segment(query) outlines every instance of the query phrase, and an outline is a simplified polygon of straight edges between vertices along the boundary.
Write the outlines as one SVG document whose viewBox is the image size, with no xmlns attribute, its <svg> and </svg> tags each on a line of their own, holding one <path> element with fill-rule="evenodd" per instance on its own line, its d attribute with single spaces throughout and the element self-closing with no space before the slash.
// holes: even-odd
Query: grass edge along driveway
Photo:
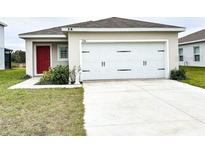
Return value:
<svg viewBox="0 0 205 154">
<path fill-rule="evenodd" d="M 185 80 L 180 81 L 186 83 L 187 83 L 191 85 L 203 88 L 205 88 L 205 67 L 195 67 L 179 66 L 182 68 L 186 71 L 187 79 Z"/>
<path fill-rule="evenodd" d="M 9 87 L 24 80 L 22 78 L 25 74 L 25 69 L 11 69 L 13 70 L 0 71 L 0 135 L 21 136 L 85 136 L 85 131 L 83 125 L 84 123 L 83 118 L 84 114 L 83 95 L 83 88 L 69 89 L 49 89 L 27 90 L 8 90 L 8 86 Z"/>
</svg>

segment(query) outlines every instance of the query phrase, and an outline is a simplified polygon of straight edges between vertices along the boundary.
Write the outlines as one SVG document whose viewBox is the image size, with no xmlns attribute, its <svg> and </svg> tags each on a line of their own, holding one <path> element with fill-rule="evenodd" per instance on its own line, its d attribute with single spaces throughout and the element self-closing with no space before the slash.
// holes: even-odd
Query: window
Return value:
<svg viewBox="0 0 205 154">
<path fill-rule="evenodd" d="M 201 47 L 198 46 L 194 47 L 194 61 L 198 62 L 199 60 L 200 62 L 200 48 Z"/>
<path fill-rule="evenodd" d="M 184 61 L 183 52 L 183 48 L 179 48 L 179 61 Z"/>
<path fill-rule="evenodd" d="M 68 46 L 66 45 L 58 45 L 58 61 L 67 61 L 68 59 Z"/>
</svg>

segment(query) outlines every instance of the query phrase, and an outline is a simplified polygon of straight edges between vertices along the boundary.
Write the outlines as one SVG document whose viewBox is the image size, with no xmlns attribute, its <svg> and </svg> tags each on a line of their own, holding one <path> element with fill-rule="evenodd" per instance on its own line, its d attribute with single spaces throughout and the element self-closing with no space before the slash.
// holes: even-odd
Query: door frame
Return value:
<svg viewBox="0 0 205 154">
<path fill-rule="evenodd" d="M 154 43 L 161 42 L 165 43 L 165 49 L 166 53 L 165 58 L 165 66 L 166 64 L 165 69 L 166 69 L 165 74 L 165 78 L 167 78 L 167 80 L 170 76 L 170 63 L 169 56 L 170 58 L 169 44 L 169 40 L 167 39 L 145 39 L 141 40 L 80 40 L 80 66 L 82 69 L 82 44 L 85 43 L 136 43 L 134 42 L 139 43 L 145 42 L 150 43 Z M 80 78 L 82 82 L 82 77 L 80 77 Z"/>
<path fill-rule="evenodd" d="M 40 46 L 49 46 L 50 48 L 50 67 L 52 67 L 52 43 L 35 43 L 34 46 L 34 76 L 41 76 L 44 74 L 37 74 L 37 47 Z"/>
</svg>

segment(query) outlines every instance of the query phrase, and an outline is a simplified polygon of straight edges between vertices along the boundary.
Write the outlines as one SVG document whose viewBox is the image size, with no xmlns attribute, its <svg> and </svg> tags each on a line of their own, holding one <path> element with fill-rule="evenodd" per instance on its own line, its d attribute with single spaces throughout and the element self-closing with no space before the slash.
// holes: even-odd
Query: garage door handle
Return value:
<svg viewBox="0 0 205 154">
<path fill-rule="evenodd" d="M 105 67 L 105 62 L 101 62 L 101 66 L 104 67 Z"/>
<path fill-rule="evenodd" d="M 147 61 L 143 61 L 143 66 L 147 66 Z"/>
</svg>

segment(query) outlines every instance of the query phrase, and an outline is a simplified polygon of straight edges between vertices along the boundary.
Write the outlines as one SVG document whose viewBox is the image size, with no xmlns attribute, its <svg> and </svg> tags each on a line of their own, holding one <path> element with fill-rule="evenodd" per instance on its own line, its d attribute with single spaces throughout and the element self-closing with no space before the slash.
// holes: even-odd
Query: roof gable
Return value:
<svg viewBox="0 0 205 154">
<path fill-rule="evenodd" d="M 108 18 L 94 21 L 89 21 L 72 24 L 68 25 L 51 28 L 37 31 L 27 33 L 19 34 L 22 35 L 64 35 L 63 31 L 62 33 L 62 28 L 68 27 L 73 28 L 183 28 L 181 27 L 175 26 L 162 24 L 149 22 L 142 21 L 130 19 L 121 18 L 113 17 L 112 18 Z"/>
<path fill-rule="evenodd" d="M 169 25 L 162 24 L 149 22 L 142 21 L 130 19 L 121 18 L 115 17 L 111 17 L 113 18 L 108 18 L 95 21 L 90 21 L 82 23 L 72 24 L 67 26 L 67 27 L 80 28 L 182 28 L 180 27 Z"/>
</svg>

